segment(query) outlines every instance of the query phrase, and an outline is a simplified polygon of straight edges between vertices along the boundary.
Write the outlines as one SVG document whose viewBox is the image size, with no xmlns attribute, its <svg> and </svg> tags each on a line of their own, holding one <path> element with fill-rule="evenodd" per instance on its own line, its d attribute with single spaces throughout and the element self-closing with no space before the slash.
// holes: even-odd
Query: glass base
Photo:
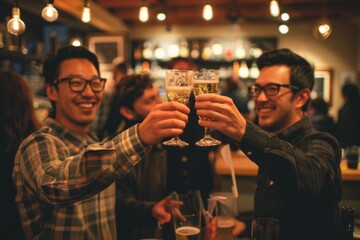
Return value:
<svg viewBox="0 0 360 240">
<path fill-rule="evenodd" d="M 198 146 L 204 147 L 209 146 L 216 146 L 221 144 L 221 141 L 218 140 L 211 137 L 205 137 L 195 143 Z"/>
<path fill-rule="evenodd" d="M 173 138 L 169 140 L 162 143 L 163 145 L 170 146 L 185 147 L 189 145 L 187 142 L 180 140 L 182 139 L 176 138 L 178 139 Z"/>
</svg>

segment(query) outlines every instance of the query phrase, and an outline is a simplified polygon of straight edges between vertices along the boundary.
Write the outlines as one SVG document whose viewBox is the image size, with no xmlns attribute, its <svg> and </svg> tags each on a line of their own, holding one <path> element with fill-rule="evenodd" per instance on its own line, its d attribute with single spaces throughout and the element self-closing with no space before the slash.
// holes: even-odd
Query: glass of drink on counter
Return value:
<svg viewBox="0 0 360 240">
<path fill-rule="evenodd" d="M 200 240 L 201 232 L 201 203 L 201 199 L 199 191 L 190 192 L 185 194 L 179 194 L 175 192 L 171 194 L 172 199 L 184 202 L 181 206 L 174 208 L 172 213 L 176 238 L 176 240 Z"/>
<path fill-rule="evenodd" d="M 235 226 L 235 217 L 237 209 L 237 198 L 234 197 L 233 193 L 229 192 L 217 192 L 210 194 L 209 201 L 209 208 L 212 203 L 212 214 L 216 222 L 216 231 L 215 240 L 233 240 L 236 238 L 231 234 Z"/>
<path fill-rule="evenodd" d="M 349 169 L 356 169 L 358 168 L 359 160 L 359 155 L 360 147 L 355 145 L 351 146 L 348 146 L 345 150 L 347 162 L 347 165 Z"/>
<path fill-rule="evenodd" d="M 219 71 L 214 69 L 202 69 L 204 70 L 195 71 L 193 75 L 193 87 L 194 95 L 196 96 L 201 94 L 212 93 L 218 93 L 219 77 Z M 210 133 L 210 129 L 206 128 L 205 127 L 205 132 L 204 137 L 197 142 L 196 143 L 197 146 L 203 146 L 201 147 L 210 146 L 216 146 L 221 144 L 221 141 L 218 140 L 211 137 Z"/>
<path fill-rule="evenodd" d="M 188 104 L 192 88 L 192 84 L 191 79 L 192 71 L 187 70 L 168 69 L 166 72 L 165 87 L 168 101 L 176 101 L 183 104 L 187 105 Z M 171 139 L 167 141 L 163 142 L 163 144 L 169 146 L 173 146 L 184 147 L 189 145 L 188 143 L 182 140 L 177 136 L 176 136 Z"/>
</svg>

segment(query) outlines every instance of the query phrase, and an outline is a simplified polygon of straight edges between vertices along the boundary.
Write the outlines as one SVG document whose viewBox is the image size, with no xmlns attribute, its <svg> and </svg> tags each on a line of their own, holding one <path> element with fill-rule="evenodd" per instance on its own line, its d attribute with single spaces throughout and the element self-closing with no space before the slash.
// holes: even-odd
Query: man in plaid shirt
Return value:
<svg viewBox="0 0 360 240">
<path fill-rule="evenodd" d="M 115 136 L 111 140 L 98 143 L 96 137 L 89 133 L 90 126 L 102 101 L 105 79 L 100 77 L 99 66 L 97 57 L 85 48 L 69 46 L 60 49 L 57 54 L 48 58 L 43 66 L 46 83 L 46 92 L 53 105 L 54 115 L 46 120 L 42 128 L 31 135 L 22 143 L 16 155 L 13 175 L 17 190 L 16 200 L 27 239 L 102 239 L 107 240 L 116 239 L 115 216 L 115 180 L 121 178 L 149 152 L 152 145 L 160 142 L 163 138 L 181 134 L 186 125 L 189 110 L 185 105 L 174 102 L 160 104 L 155 107 L 142 123 L 136 125 Z M 155 213 L 160 222 L 170 219 L 170 214 Z M 166 205 L 166 200 L 160 202 Z"/>
</svg>

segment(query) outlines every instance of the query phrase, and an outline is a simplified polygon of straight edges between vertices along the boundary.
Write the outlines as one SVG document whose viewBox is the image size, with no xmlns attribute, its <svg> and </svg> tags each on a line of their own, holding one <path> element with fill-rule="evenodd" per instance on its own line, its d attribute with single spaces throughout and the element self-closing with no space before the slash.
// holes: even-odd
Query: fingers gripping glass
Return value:
<svg viewBox="0 0 360 240">
<path fill-rule="evenodd" d="M 280 90 L 280 87 L 283 87 L 288 88 L 295 91 L 299 90 L 299 87 L 293 86 L 294 85 L 282 84 L 270 83 L 263 86 L 261 86 L 257 84 L 252 84 L 254 85 L 249 86 L 248 91 L 249 95 L 253 97 L 257 97 L 261 94 L 262 90 L 264 92 L 266 96 L 274 96 L 278 94 Z"/>
<path fill-rule="evenodd" d="M 80 77 L 76 76 L 78 77 L 68 77 L 57 79 L 54 81 L 54 85 L 63 81 L 68 81 L 69 87 L 71 91 L 78 93 L 83 92 L 85 89 L 87 84 L 89 84 L 93 92 L 100 92 L 104 90 L 106 79 L 104 78 L 94 78 L 90 80 Z"/>
</svg>

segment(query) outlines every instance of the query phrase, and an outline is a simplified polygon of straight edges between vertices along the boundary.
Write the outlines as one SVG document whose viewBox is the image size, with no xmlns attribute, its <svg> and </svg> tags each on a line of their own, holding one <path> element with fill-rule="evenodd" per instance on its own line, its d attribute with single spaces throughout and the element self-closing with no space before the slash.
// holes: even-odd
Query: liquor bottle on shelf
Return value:
<svg viewBox="0 0 360 240">
<path fill-rule="evenodd" d="M 353 235 L 354 229 L 354 208 L 348 207 L 346 206 L 341 208 L 341 214 L 340 227 L 339 240 L 352 240 L 354 239 Z"/>
</svg>

